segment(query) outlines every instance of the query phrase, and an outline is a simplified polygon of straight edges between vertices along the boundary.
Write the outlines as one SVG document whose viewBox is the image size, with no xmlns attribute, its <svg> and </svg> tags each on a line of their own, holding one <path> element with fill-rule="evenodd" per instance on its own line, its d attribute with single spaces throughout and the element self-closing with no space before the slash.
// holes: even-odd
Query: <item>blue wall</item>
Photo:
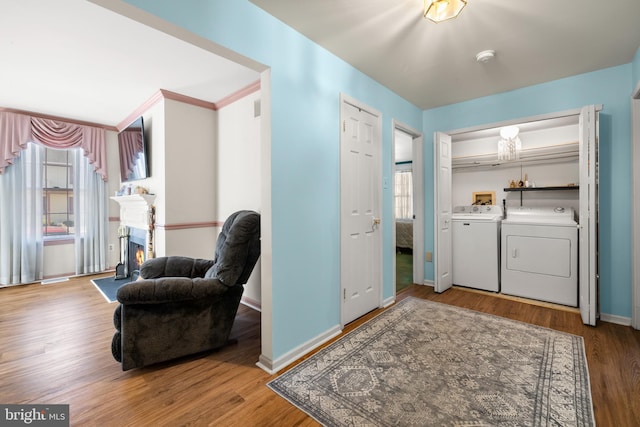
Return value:
<svg viewBox="0 0 640 427">
<path fill-rule="evenodd" d="M 601 311 L 608 314 L 631 317 L 631 244 L 630 92 L 640 77 L 640 50 L 629 64 L 422 112 L 417 108 L 246 0 L 187 0 L 179 2 L 168 0 L 127 0 L 127 2 L 197 34 L 271 67 L 272 85 L 272 111 L 273 319 L 273 358 L 277 358 L 333 327 L 340 322 L 339 155 L 339 93 L 345 93 L 383 113 L 383 179 L 391 181 L 391 158 L 392 118 L 425 132 L 425 250 L 433 251 L 433 133 L 577 108 L 590 104 L 603 104 L 600 131 L 601 165 Z M 394 295 L 393 284 L 391 233 L 392 189 L 383 189 L 383 291 L 385 299 Z M 433 264 L 426 263 L 425 278 L 433 281 Z"/>
<path fill-rule="evenodd" d="M 640 47 L 636 52 L 632 62 L 632 74 L 633 88 L 631 89 L 635 89 L 637 85 L 640 80 Z"/>
<path fill-rule="evenodd" d="M 246 0 L 189 0 L 178 2 L 167 0 L 129 0 L 128 2 L 188 30 L 271 67 L 272 150 L 273 280 L 272 288 L 273 358 L 277 358 L 332 328 L 340 323 L 340 217 L 339 96 L 341 92 L 379 110 L 383 115 L 383 179 L 390 181 L 391 169 L 392 118 L 418 129 L 422 128 L 422 113 L 419 109 L 274 18 Z M 391 246 L 392 226 L 392 190 L 390 186 L 383 190 L 383 295 L 388 298 L 394 295 L 392 265 L 394 250 Z"/>
<path fill-rule="evenodd" d="M 603 104 L 603 109 L 600 115 L 600 220 L 601 313 L 627 317 L 631 316 L 631 150 L 630 94 L 632 86 L 632 64 L 615 67 L 460 103 L 428 110 L 423 113 L 423 127 L 425 138 L 425 165 L 433 165 L 433 132 L 445 131 L 579 108 L 591 104 Z M 426 250 L 433 250 L 433 172 L 425 174 Z M 425 275 L 428 280 L 433 280 L 434 274 L 433 264 L 428 262 L 425 266 Z M 640 62 L 636 54 L 636 63 Z"/>
</svg>

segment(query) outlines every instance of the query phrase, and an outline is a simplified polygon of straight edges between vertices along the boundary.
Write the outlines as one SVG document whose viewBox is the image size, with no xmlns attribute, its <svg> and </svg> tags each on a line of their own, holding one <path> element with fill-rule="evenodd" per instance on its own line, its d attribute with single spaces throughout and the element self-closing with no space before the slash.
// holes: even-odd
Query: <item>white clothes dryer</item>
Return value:
<svg viewBox="0 0 640 427">
<path fill-rule="evenodd" d="M 506 217 L 502 223 L 501 287 L 502 293 L 576 307 L 578 300 L 578 230 L 573 208 L 555 207 L 521 207 L 517 208 L 508 208 Z"/>
<path fill-rule="evenodd" d="M 456 285 L 496 292 L 500 292 L 500 227 L 503 216 L 502 206 L 494 205 L 455 206 L 452 215 L 452 282 Z"/>
</svg>

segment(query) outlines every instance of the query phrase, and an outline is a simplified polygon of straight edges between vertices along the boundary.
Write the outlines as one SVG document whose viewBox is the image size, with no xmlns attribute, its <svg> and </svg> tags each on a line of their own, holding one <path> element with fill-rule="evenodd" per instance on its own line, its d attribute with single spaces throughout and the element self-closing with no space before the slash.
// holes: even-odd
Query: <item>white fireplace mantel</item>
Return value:
<svg viewBox="0 0 640 427">
<path fill-rule="evenodd" d="M 151 225 L 153 226 L 151 218 L 151 208 L 155 199 L 155 195 L 147 194 L 135 194 L 131 195 L 110 197 L 110 198 L 120 204 L 120 219 L 121 225 L 145 230 L 149 230 Z"/>
<path fill-rule="evenodd" d="M 156 195 L 148 194 L 132 194 L 134 195 L 118 196 L 111 197 L 111 199 L 117 202 L 120 206 L 120 220 L 121 226 L 144 230 L 146 237 L 145 248 L 146 246 L 146 259 L 154 258 L 154 240 L 155 214 L 153 204 Z"/>
</svg>

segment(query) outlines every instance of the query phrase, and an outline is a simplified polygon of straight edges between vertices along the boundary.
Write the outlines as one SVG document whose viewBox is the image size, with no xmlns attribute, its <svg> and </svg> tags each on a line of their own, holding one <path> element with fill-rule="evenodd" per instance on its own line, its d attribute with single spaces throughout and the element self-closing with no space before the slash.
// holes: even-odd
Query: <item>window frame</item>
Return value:
<svg viewBox="0 0 640 427">
<path fill-rule="evenodd" d="M 75 230 L 64 223 L 72 220 L 75 224 L 73 204 L 73 156 L 70 149 L 57 149 L 44 146 L 44 152 L 42 166 L 42 206 L 43 240 L 51 242 L 72 241 L 75 239 Z M 52 215 L 63 216 L 67 219 L 61 222 L 66 227 L 66 231 L 61 233 L 47 234 L 46 228 L 56 225 L 51 219 Z M 51 207 L 53 196 L 62 196 L 66 199 L 65 210 L 53 212 Z M 65 161 L 62 161 L 58 158 L 51 160 L 51 152 L 64 152 Z M 51 175 L 58 175 L 58 179 L 64 175 L 63 181 L 56 181 L 52 186 Z M 53 168 L 64 168 L 65 172 L 61 174 L 51 174 Z"/>
</svg>

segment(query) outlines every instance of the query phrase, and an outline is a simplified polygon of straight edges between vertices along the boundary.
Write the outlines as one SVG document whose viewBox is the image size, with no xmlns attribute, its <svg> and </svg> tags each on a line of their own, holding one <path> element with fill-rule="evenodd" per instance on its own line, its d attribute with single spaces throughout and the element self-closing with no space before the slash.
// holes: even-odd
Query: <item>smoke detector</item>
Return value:
<svg viewBox="0 0 640 427">
<path fill-rule="evenodd" d="M 476 58 L 477 62 L 486 63 L 488 62 L 495 57 L 495 51 L 493 50 L 486 50 L 479 52 L 476 56 Z"/>
</svg>

